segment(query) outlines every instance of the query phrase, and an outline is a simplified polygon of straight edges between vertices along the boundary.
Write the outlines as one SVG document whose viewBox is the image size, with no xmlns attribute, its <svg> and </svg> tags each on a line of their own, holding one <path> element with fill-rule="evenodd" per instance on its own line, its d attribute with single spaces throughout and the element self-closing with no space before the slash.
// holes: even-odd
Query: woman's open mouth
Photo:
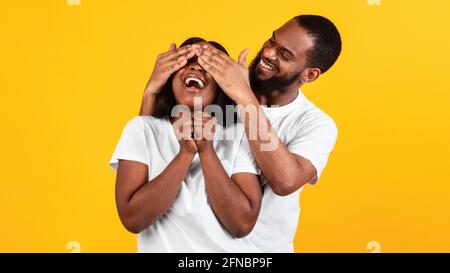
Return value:
<svg viewBox="0 0 450 273">
<path fill-rule="evenodd" d="M 192 74 L 190 75 L 189 75 L 185 78 L 184 83 L 187 91 L 193 93 L 198 93 L 202 91 L 202 89 L 204 89 L 206 85 L 206 82 L 204 78 L 203 77 Z"/>
</svg>

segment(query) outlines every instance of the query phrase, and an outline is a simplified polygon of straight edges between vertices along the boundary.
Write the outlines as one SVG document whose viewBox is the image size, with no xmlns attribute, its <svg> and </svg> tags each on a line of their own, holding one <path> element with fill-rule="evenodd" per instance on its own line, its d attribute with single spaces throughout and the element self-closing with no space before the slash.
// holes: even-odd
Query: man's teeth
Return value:
<svg viewBox="0 0 450 273">
<path fill-rule="evenodd" d="M 192 82 L 190 81 L 194 81 L 198 83 L 198 85 L 201 89 L 204 88 L 204 83 L 199 79 L 193 77 L 189 77 L 185 80 L 185 84 L 188 85 Z"/>
<path fill-rule="evenodd" d="M 261 59 L 260 63 L 262 67 L 268 70 L 275 71 L 275 69 L 271 66 L 266 63 Z"/>
</svg>

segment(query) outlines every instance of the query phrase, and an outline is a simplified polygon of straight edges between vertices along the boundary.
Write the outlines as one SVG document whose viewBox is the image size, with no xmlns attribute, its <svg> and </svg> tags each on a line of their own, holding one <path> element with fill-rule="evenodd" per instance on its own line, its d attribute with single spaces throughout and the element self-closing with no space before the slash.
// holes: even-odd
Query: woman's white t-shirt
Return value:
<svg viewBox="0 0 450 273">
<path fill-rule="evenodd" d="M 253 242 L 246 237 L 237 239 L 231 236 L 221 224 L 215 215 L 209 202 L 199 158 L 198 153 L 192 161 L 189 171 L 183 182 L 175 200 L 170 207 L 166 214 L 138 235 L 138 252 L 260 252 Z M 137 161 L 149 166 L 149 180 L 153 179 L 159 175 L 177 155 L 180 146 L 171 123 L 168 119 L 160 119 L 148 116 L 138 116 L 129 121 L 123 132 L 110 161 L 110 166 L 116 170 L 120 159 Z M 216 152 L 227 174 L 231 177 L 232 174 L 245 172 L 259 174 L 259 171 L 253 158 L 241 122 L 227 128 L 217 125 L 213 144 Z"/>
</svg>

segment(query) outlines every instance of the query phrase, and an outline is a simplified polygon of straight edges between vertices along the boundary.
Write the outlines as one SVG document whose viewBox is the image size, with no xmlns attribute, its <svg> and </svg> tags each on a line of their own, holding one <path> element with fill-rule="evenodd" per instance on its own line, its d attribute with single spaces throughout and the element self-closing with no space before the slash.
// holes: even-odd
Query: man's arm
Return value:
<svg viewBox="0 0 450 273">
<path fill-rule="evenodd" d="M 249 100 L 237 102 L 241 113 L 242 119 L 249 142 L 252 153 L 262 173 L 276 194 L 283 196 L 293 193 L 313 178 L 316 174 L 316 170 L 310 161 L 296 154 L 290 152 L 284 143 L 280 140 L 275 132 L 256 98 L 249 96 Z M 256 109 L 257 112 L 251 119 L 246 110 L 251 108 Z"/>
<path fill-rule="evenodd" d="M 211 74 L 219 85 L 229 97 L 233 99 L 239 107 L 242 115 L 253 107 L 254 112 L 251 120 L 247 115 L 242 119 L 250 145 L 252 153 L 262 173 L 276 194 L 284 196 L 293 193 L 316 175 L 316 170 L 310 161 L 298 155 L 291 153 L 278 137 L 276 133 L 273 129 L 256 97 L 253 93 L 250 86 L 247 68 L 245 66 L 245 60 L 248 50 L 242 51 L 239 57 L 239 61 L 236 62 L 228 56 L 220 51 L 210 47 L 203 47 L 198 54 L 200 64 L 205 70 Z M 268 146 L 276 147 L 273 149 L 262 148 Z"/>
<path fill-rule="evenodd" d="M 152 92 L 149 92 L 145 91 L 142 100 L 139 115 L 142 116 L 149 116 L 153 115 L 155 106 L 156 97 L 157 95 Z"/>
</svg>

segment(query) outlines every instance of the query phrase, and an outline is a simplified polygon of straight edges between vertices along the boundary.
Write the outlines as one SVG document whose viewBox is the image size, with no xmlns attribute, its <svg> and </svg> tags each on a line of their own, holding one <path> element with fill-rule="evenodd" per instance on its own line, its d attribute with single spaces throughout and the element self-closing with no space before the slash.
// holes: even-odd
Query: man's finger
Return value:
<svg viewBox="0 0 450 273">
<path fill-rule="evenodd" d="M 170 75 L 182 68 L 187 64 L 187 59 L 186 59 L 176 63 L 175 61 L 173 64 L 169 65 L 164 68 L 163 72 L 168 74 L 169 75 Z"/>
<path fill-rule="evenodd" d="M 203 62 L 205 65 L 209 65 L 210 69 L 212 69 L 216 71 L 216 73 L 220 73 L 220 71 L 223 71 L 224 65 L 224 63 L 220 63 L 217 59 L 209 55 L 203 54 L 199 54 L 198 57 L 198 62 L 201 66 Z M 205 67 L 204 67 L 207 71 L 211 73 L 214 71 L 208 71 L 209 70 Z"/>
<path fill-rule="evenodd" d="M 187 45 L 182 47 L 181 47 L 170 50 L 164 53 L 159 55 L 159 57 L 160 61 L 164 61 L 171 60 L 177 57 L 181 54 L 182 54 L 195 49 L 191 49 L 191 45 Z"/>
<path fill-rule="evenodd" d="M 217 66 L 223 66 L 227 64 L 227 61 L 217 54 L 210 50 L 203 50 L 198 54 L 200 58 L 204 59 L 205 61 L 209 63 L 213 63 L 213 62 L 217 63 Z"/>
<path fill-rule="evenodd" d="M 199 46 L 197 45 L 187 45 L 182 47 L 181 47 L 171 52 L 170 53 L 167 57 L 168 60 L 172 60 L 184 55 L 189 54 L 196 51 L 197 50 Z"/>
<path fill-rule="evenodd" d="M 248 47 L 247 49 L 244 49 L 240 54 L 238 59 L 238 63 L 246 67 L 247 65 L 246 57 L 247 57 L 249 51 Z"/>
<path fill-rule="evenodd" d="M 175 43 L 171 43 L 169 46 L 167 51 L 158 55 L 159 58 L 162 59 L 166 57 L 171 55 L 176 49 L 177 51 L 176 45 Z"/>
<path fill-rule="evenodd" d="M 218 74 L 218 70 L 212 65 L 208 63 L 200 57 L 198 59 L 198 63 L 209 73 L 210 73 L 215 79 Z"/>
<path fill-rule="evenodd" d="M 164 66 L 165 66 L 165 71 L 171 74 L 176 71 L 183 67 L 187 64 L 188 60 L 195 56 L 195 51 L 192 51 L 183 56 L 180 56 L 176 59 L 168 61 L 167 62 Z"/>
<path fill-rule="evenodd" d="M 228 62 L 233 61 L 230 57 L 223 52 L 215 48 L 207 46 L 202 46 L 204 47 L 200 48 L 199 53 L 201 55 L 206 55 L 212 57 L 219 62 L 225 64 Z"/>
<path fill-rule="evenodd" d="M 175 43 L 171 43 L 169 46 L 168 51 L 174 51 L 176 48 L 176 44 Z"/>
<path fill-rule="evenodd" d="M 206 50 L 204 51 L 209 51 L 215 54 L 219 57 L 226 61 L 230 60 L 232 61 L 231 57 L 227 55 L 227 54 L 220 50 L 214 47 L 206 45 L 205 45 L 200 49 Z"/>
</svg>

